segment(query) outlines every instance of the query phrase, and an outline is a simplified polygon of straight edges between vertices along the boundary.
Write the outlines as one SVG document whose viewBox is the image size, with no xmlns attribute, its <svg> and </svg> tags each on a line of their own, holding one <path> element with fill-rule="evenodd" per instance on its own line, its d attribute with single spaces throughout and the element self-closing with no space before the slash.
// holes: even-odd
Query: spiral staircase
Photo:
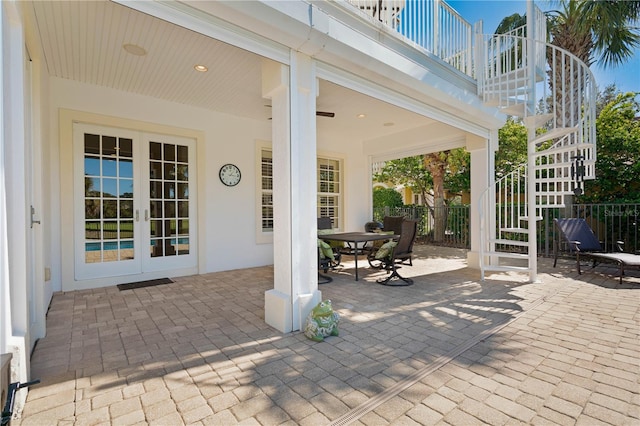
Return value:
<svg viewBox="0 0 640 426">
<path fill-rule="evenodd" d="M 485 104 L 497 107 L 506 114 L 521 118 L 528 131 L 528 162 L 517 167 L 509 174 L 494 182 L 480 197 L 480 266 L 483 281 L 488 271 L 517 271 L 528 273 L 530 282 L 537 279 L 536 223 L 542 218 L 542 209 L 564 207 L 565 197 L 574 193 L 583 180 L 595 178 L 596 145 L 595 128 L 595 81 L 587 65 L 568 52 L 546 43 L 546 20 L 543 13 L 533 5 L 526 26 L 516 29 L 507 34 L 484 36 L 476 48 L 482 57 L 477 63 L 484 65 L 477 72 L 479 93 Z"/>
</svg>

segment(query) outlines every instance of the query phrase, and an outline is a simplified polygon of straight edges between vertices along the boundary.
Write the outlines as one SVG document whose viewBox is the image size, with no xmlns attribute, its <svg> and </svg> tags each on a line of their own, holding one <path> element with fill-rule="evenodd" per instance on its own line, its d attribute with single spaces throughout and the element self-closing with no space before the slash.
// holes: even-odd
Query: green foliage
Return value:
<svg viewBox="0 0 640 426">
<path fill-rule="evenodd" d="M 640 93 L 618 94 L 616 98 L 603 108 L 597 120 L 597 147 L 596 180 L 585 181 L 585 194 L 577 198 L 579 202 L 589 203 L 626 202 L 636 203 L 640 201 L 640 156 Z"/>
<path fill-rule="evenodd" d="M 447 160 L 448 166 L 448 172 L 445 177 L 444 183 L 445 189 L 452 193 L 470 192 L 470 153 L 461 147 L 457 149 L 451 150 Z"/>
<path fill-rule="evenodd" d="M 401 194 L 393 188 L 378 188 L 373 189 L 373 208 L 386 207 L 403 207 L 403 202 Z"/>
<path fill-rule="evenodd" d="M 411 188 L 414 193 L 422 194 L 424 200 L 432 185 L 433 181 L 431 175 L 425 165 L 422 156 L 413 156 L 400 159 L 387 161 L 382 170 L 373 177 L 374 181 L 378 182 L 387 183 L 395 186 L 400 185 Z"/>
<path fill-rule="evenodd" d="M 421 195 L 424 200 L 428 199 L 427 195 L 432 193 L 434 189 L 433 171 L 437 171 L 439 175 L 444 176 L 443 187 L 451 193 L 459 193 L 470 190 L 470 154 L 463 148 L 450 150 L 421 156 L 414 156 L 386 162 L 384 168 L 378 173 L 374 175 L 374 181 L 387 183 L 393 185 L 401 185 L 409 188 L 415 193 Z"/>
<path fill-rule="evenodd" d="M 500 129 L 498 134 L 499 142 L 499 148 L 496 153 L 495 158 L 495 172 L 498 179 L 507 175 L 520 166 L 527 163 L 527 128 L 521 123 L 516 121 L 510 116 L 505 125 Z"/>
</svg>

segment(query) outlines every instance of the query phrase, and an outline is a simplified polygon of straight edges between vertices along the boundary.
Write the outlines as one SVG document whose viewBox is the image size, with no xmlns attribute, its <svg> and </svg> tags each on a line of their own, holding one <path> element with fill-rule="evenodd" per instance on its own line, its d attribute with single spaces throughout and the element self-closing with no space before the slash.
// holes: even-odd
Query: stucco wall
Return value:
<svg viewBox="0 0 640 426">
<path fill-rule="evenodd" d="M 68 202 L 72 188 L 65 188 L 65 182 L 72 182 L 72 169 L 63 165 L 65 158 L 72 158 L 71 143 L 59 140 L 59 114 L 61 109 L 78 111 L 198 131 L 204 135 L 203 141 L 197 149 L 198 172 L 199 234 L 201 254 L 200 273 L 273 264 L 272 244 L 257 244 L 256 239 L 256 175 L 258 169 L 255 151 L 256 140 L 271 140 L 271 127 L 269 122 L 261 122 L 152 98 L 56 78 L 50 78 L 51 154 L 51 162 L 60 162 L 63 166 L 52 164 L 51 169 L 60 176 L 52 176 L 61 182 L 61 190 L 52 190 L 51 199 L 61 199 L 60 208 L 52 211 L 52 224 L 61 224 L 62 234 L 53 236 L 53 245 L 61 248 L 58 253 L 71 251 L 73 244 L 72 232 L 67 232 L 73 211 Z M 359 229 L 368 219 L 370 186 L 367 162 L 360 142 L 337 140 L 334 136 L 326 140 L 318 135 L 318 152 L 344 159 L 345 229 Z M 242 170 L 242 181 L 234 188 L 225 187 L 218 179 L 219 168 L 226 163 L 234 163 Z M 72 283 L 72 255 L 61 257 L 62 275 L 62 289 L 85 288 L 96 285 L 88 283 Z M 110 285 L 105 281 L 97 285 Z"/>
</svg>

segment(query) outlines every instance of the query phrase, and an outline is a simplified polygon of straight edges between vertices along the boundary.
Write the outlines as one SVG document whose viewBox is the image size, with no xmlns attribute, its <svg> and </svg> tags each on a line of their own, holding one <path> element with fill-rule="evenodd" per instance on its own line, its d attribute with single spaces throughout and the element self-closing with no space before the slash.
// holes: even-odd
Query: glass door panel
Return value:
<svg viewBox="0 0 640 426">
<path fill-rule="evenodd" d="M 196 234 L 194 227 L 195 223 L 195 156 L 195 140 L 163 135 L 146 135 L 148 144 L 145 176 L 149 176 L 146 185 L 148 192 L 145 196 L 148 204 L 145 208 L 145 224 L 144 233 L 145 237 L 146 265 L 144 269 L 153 270 L 172 268 L 188 268 L 197 266 L 197 257 L 194 249 Z"/>
<path fill-rule="evenodd" d="M 145 133 L 76 123 L 74 127 L 74 168 L 76 172 L 74 184 L 75 277 L 80 280 L 123 275 L 130 275 L 165 270 L 183 270 L 197 267 L 195 216 L 195 140 L 165 135 L 153 136 Z"/>
<path fill-rule="evenodd" d="M 133 143 L 132 138 L 111 136 L 84 132 L 84 239 L 84 253 L 85 263 L 103 263 L 134 259 L 134 212 L 133 155 L 132 151 Z"/>
<path fill-rule="evenodd" d="M 150 141 L 149 146 L 149 181 L 150 241 L 149 248 L 151 258 L 188 255 L 190 252 L 189 219 L 189 160 L 188 147 L 172 143 Z"/>
</svg>

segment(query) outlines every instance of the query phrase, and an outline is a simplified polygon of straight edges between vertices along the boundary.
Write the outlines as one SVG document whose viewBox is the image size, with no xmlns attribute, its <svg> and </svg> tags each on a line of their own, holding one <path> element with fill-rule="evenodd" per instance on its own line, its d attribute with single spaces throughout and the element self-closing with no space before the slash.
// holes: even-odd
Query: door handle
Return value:
<svg viewBox="0 0 640 426">
<path fill-rule="evenodd" d="M 144 216 L 145 221 L 149 221 L 149 214 L 148 209 L 145 209 L 145 218 Z"/>
<path fill-rule="evenodd" d="M 138 222 L 139 220 L 139 211 L 140 210 L 136 209 L 135 216 L 135 221 Z"/>
<path fill-rule="evenodd" d="M 31 223 L 30 227 L 33 228 L 33 225 L 36 224 L 41 224 L 41 222 L 40 220 L 36 220 L 34 219 L 35 215 L 35 209 L 31 204 Z"/>
</svg>

